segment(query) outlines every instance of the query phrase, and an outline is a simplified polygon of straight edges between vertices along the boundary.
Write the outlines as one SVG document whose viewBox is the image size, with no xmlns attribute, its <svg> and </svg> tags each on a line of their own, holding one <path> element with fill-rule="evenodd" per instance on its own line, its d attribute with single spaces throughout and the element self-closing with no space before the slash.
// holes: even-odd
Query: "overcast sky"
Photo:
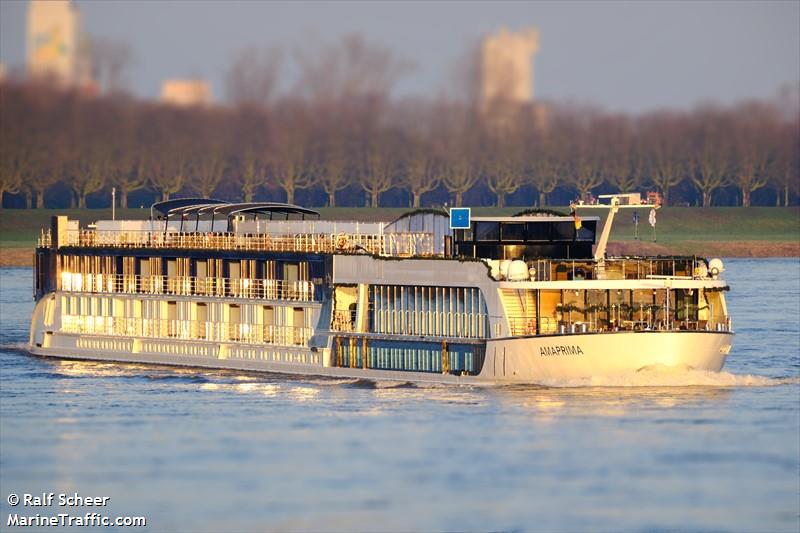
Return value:
<svg viewBox="0 0 800 533">
<path fill-rule="evenodd" d="M 534 85 L 537 98 L 595 103 L 613 110 L 638 111 L 663 107 L 687 107 L 701 101 L 731 102 L 752 97 L 772 97 L 781 85 L 800 81 L 800 1 L 612 2 L 319 2 L 125 1 L 78 0 L 86 30 L 92 35 L 112 37 L 130 44 L 137 59 L 128 76 L 137 95 L 155 97 L 164 78 L 199 76 L 210 79 L 216 97 L 222 98 L 222 78 L 233 51 L 248 45 L 280 45 L 289 51 L 312 35 L 324 41 L 355 31 L 389 47 L 416 66 L 398 85 L 398 94 L 439 94 L 452 79 L 453 65 L 479 36 L 504 26 L 513 29 L 539 27 L 542 47 L 534 62 Z M 0 59 L 7 67 L 23 64 L 26 1 L 0 0 Z"/>
</svg>

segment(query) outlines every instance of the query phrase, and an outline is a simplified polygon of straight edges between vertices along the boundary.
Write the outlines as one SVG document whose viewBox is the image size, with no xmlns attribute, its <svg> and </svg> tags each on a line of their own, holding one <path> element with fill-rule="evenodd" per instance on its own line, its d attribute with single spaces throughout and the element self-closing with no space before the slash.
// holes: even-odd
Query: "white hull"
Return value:
<svg viewBox="0 0 800 533">
<path fill-rule="evenodd" d="M 721 370 L 731 345 L 732 335 L 728 333 L 700 332 L 622 332 L 618 333 L 571 335 L 501 339 L 488 342 L 484 366 L 479 376 L 460 376 L 445 374 L 338 367 L 330 366 L 330 358 L 323 352 L 301 348 L 247 345 L 220 345 L 213 343 L 159 340 L 157 352 L 147 339 L 124 339 L 112 336 L 87 336 L 59 333 L 51 334 L 43 346 L 31 345 L 30 352 L 37 355 L 62 358 L 257 371 L 302 375 L 357 378 L 375 380 L 468 384 L 525 383 L 540 383 L 544 380 L 585 378 L 620 375 L 656 365 L 714 371 Z"/>
<path fill-rule="evenodd" d="M 486 361 L 480 377 L 507 382 L 533 382 L 544 379 L 568 379 L 618 375 L 656 365 L 714 371 L 720 371 L 730 350 L 733 335 L 729 333 L 679 331 L 675 332 L 620 332 L 612 333 L 513 338 L 488 342 Z"/>
</svg>

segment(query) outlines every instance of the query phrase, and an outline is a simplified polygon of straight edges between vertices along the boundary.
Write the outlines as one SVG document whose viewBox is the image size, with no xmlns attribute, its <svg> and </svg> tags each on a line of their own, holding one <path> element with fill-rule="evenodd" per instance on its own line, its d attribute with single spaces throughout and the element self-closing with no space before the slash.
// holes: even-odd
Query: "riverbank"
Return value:
<svg viewBox="0 0 800 533">
<path fill-rule="evenodd" d="M 716 208 L 690 208 L 671 207 L 659 209 L 657 217 L 656 239 L 653 243 L 653 230 L 647 222 L 647 209 L 640 212 L 639 240 L 635 239 L 635 228 L 630 213 L 623 212 L 616 217 L 608 253 L 615 255 L 689 255 L 729 257 L 800 257 L 800 207 L 770 208 L 765 207 L 743 208 L 722 207 Z M 42 227 L 49 227 L 51 216 L 57 214 L 80 220 L 82 226 L 100 219 L 111 219 L 110 209 L 84 210 L 27 210 L 5 209 L 0 212 L 0 266 L 30 266 L 33 262 L 33 249 Z M 394 219 L 409 210 L 402 208 L 321 208 L 322 216 L 329 219 L 370 221 Z M 474 208 L 474 216 L 510 216 L 522 210 L 521 206 L 503 209 L 491 208 Z M 150 209 L 117 210 L 117 217 L 127 219 L 147 219 Z M 560 206 L 552 208 L 566 213 L 570 208 Z"/>
</svg>

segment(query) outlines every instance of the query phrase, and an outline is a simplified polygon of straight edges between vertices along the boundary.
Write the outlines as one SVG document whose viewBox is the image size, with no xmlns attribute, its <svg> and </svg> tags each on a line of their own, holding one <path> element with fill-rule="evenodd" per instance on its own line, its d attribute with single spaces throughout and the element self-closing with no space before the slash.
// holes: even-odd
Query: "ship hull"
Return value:
<svg viewBox="0 0 800 533">
<path fill-rule="evenodd" d="M 609 332 L 605 333 L 512 338 L 490 341 L 487 347 L 487 357 L 481 376 L 485 379 L 513 382 L 534 382 L 538 380 L 586 378 L 617 375 L 656 366 L 684 368 L 712 371 L 720 371 L 731 348 L 733 334 L 728 332 L 688 331 L 643 331 L 639 332 Z"/>
<path fill-rule="evenodd" d="M 250 345 L 222 345 L 211 343 L 160 340 L 156 346 L 146 339 L 123 339 L 112 336 L 84 336 L 60 333 L 51 334 L 45 346 L 31 345 L 28 351 L 37 355 L 60 358 L 268 372 L 301 375 L 398 381 L 464 384 L 545 383 L 555 380 L 590 378 L 620 375 L 656 366 L 718 371 L 722 368 L 731 346 L 732 334 L 711 332 L 622 332 L 616 333 L 568 335 L 489 340 L 483 370 L 476 376 L 341 367 L 333 366 L 325 350 L 315 351 L 300 348 Z"/>
</svg>

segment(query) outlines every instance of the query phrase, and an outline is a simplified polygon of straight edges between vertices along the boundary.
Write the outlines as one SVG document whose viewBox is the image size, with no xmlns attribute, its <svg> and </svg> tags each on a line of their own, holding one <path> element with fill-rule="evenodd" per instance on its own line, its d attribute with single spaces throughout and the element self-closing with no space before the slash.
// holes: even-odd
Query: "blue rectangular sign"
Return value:
<svg viewBox="0 0 800 533">
<path fill-rule="evenodd" d="M 450 208 L 450 229 L 469 229 L 471 222 L 471 208 Z"/>
</svg>

